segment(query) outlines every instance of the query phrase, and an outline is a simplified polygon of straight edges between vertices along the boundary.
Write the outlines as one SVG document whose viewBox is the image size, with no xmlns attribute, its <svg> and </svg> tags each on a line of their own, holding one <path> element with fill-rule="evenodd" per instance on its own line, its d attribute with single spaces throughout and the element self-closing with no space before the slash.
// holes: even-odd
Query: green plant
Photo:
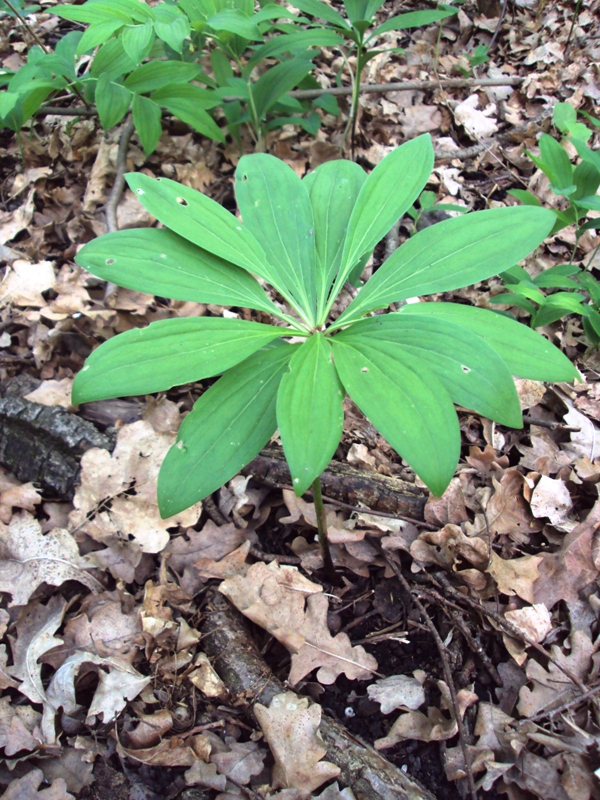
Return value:
<svg viewBox="0 0 600 800">
<path fill-rule="evenodd" d="M 153 152 L 161 135 L 161 113 L 168 112 L 209 138 L 224 142 L 224 133 L 208 112 L 222 104 L 232 133 L 237 136 L 240 124 L 249 123 L 259 147 L 270 124 L 269 114 L 297 114 L 285 120 L 299 122 L 314 133 L 320 118 L 314 113 L 306 120 L 307 105 L 286 97 L 289 91 L 306 79 L 313 66 L 311 60 L 318 45 L 334 45 L 342 39 L 331 31 L 298 30 L 298 17 L 279 5 L 267 4 L 255 13 L 253 0 L 181 0 L 178 4 L 161 2 L 151 6 L 136 0 L 90 0 L 82 5 L 61 5 L 54 8 L 56 15 L 88 26 L 84 32 L 70 32 L 59 41 L 53 54 L 35 46 L 29 51 L 27 64 L 15 73 L 5 73 L 0 79 L 7 90 L 0 93 L 0 126 L 19 131 L 49 97 L 58 98 L 78 94 L 90 105 L 95 103 L 102 126 L 110 130 L 131 110 L 136 130 L 146 154 Z M 207 40 L 211 42 L 214 77 L 204 73 L 199 58 L 206 52 Z M 254 68 L 275 57 L 283 60 L 256 80 L 251 77 Z M 78 66 L 84 56 L 88 66 L 82 74 Z M 237 95 L 236 101 L 227 101 L 227 95 Z M 231 61 L 239 68 L 235 76 Z M 242 53 L 251 52 L 243 63 Z M 329 102 L 330 112 L 337 105 Z"/>
<path fill-rule="evenodd" d="M 311 487 L 319 505 L 320 478 L 341 439 L 345 391 L 436 495 L 442 494 L 454 474 L 460 452 L 460 431 L 453 401 L 503 424 L 520 428 L 522 415 L 512 375 L 541 380 L 571 380 L 578 374 L 567 358 L 540 335 L 502 314 L 441 301 L 406 305 L 397 313 L 369 316 L 371 312 L 410 297 L 455 289 L 488 278 L 528 255 L 548 235 L 556 217 L 544 208 L 516 207 L 485 210 L 449 219 L 424 229 L 399 247 L 372 277 L 337 319 L 330 319 L 333 304 L 355 266 L 414 203 L 428 179 L 435 160 L 430 137 L 424 134 L 394 150 L 367 176 L 358 164 L 343 160 L 324 163 L 302 180 L 283 162 L 265 153 L 244 156 L 237 167 L 235 188 L 242 221 L 202 194 L 169 180 L 129 173 L 126 180 L 141 202 L 167 229 L 127 230 L 103 236 L 82 247 L 76 262 L 101 278 L 136 290 L 172 298 L 256 309 L 280 321 L 275 325 L 218 317 L 192 317 L 161 321 L 118 335 L 96 348 L 74 381 L 73 402 L 77 404 L 105 398 L 165 391 L 172 386 L 222 375 L 194 404 L 161 468 L 158 484 L 159 508 L 166 518 L 213 493 L 253 458 L 278 429 L 298 496 Z M 268 298 L 254 275 L 272 286 L 288 308 Z"/>
<path fill-rule="evenodd" d="M 457 13 L 459 9 L 448 4 L 440 4 L 434 9 L 406 13 L 394 16 L 372 30 L 376 20 L 375 16 L 385 0 L 343 0 L 347 18 L 321 0 L 290 0 L 290 4 L 305 13 L 329 23 L 324 29 L 329 29 L 350 42 L 346 55 L 346 64 L 351 57 L 355 57 L 355 65 L 351 72 L 353 89 L 352 102 L 349 120 L 349 128 L 352 144 L 354 140 L 359 101 L 361 77 L 364 67 L 377 55 L 383 52 L 403 52 L 402 48 L 370 48 L 369 44 L 383 33 L 419 27 L 441 20 Z"/>
<path fill-rule="evenodd" d="M 458 67 L 460 71 L 465 77 L 469 77 L 473 72 L 474 68 L 488 61 L 489 59 L 489 47 L 485 45 L 477 45 L 472 55 L 467 54 L 466 58 L 471 68 L 467 69 L 462 67 Z"/>
</svg>

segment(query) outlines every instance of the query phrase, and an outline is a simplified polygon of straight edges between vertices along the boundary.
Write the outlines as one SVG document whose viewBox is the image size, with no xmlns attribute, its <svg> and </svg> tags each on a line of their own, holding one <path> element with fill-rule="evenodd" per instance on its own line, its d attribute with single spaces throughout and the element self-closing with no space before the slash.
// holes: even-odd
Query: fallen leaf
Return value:
<svg viewBox="0 0 600 800">
<path fill-rule="evenodd" d="M 169 739 L 163 739 L 156 747 L 137 749 L 124 747 L 121 743 L 117 743 L 117 748 L 120 753 L 147 765 L 159 767 L 191 767 L 200 760 L 207 762 L 211 751 L 210 742 L 206 736 L 201 734 L 189 737 L 184 740 L 174 736 Z"/>
<path fill-rule="evenodd" d="M 479 98 L 477 94 L 473 94 L 454 107 L 454 115 L 457 123 L 463 126 L 469 135 L 476 139 L 486 138 L 497 132 L 498 128 L 495 120 L 491 117 L 496 111 L 496 106 L 492 103 L 483 111 L 479 109 Z"/>
<path fill-rule="evenodd" d="M 69 619 L 64 630 L 64 651 L 84 650 L 105 657 L 117 656 L 131 663 L 135 658 L 143 641 L 141 636 L 142 630 L 139 615 L 136 609 L 124 614 L 120 601 L 111 599 L 110 595 L 104 600 L 101 595 L 94 598 L 95 603 L 83 603 L 82 613 Z"/>
<path fill-rule="evenodd" d="M 217 771 L 238 784 L 247 785 L 253 776 L 259 775 L 263 769 L 263 763 L 267 753 L 254 741 L 239 742 L 228 736 L 226 743 L 229 749 L 225 752 L 211 754 L 211 762 L 217 765 Z"/>
<path fill-rule="evenodd" d="M 547 517 L 554 526 L 564 522 L 573 506 L 571 496 L 565 482 L 542 475 L 532 493 L 530 504 L 533 515 L 537 518 Z"/>
<path fill-rule="evenodd" d="M 35 264 L 24 260 L 16 260 L 7 268 L 4 278 L 0 284 L 0 307 L 6 304 L 20 306 L 41 308 L 46 305 L 46 301 L 41 293 L 53 289 L 55 282 L 55 276 L 53 264 L 49 261 L 42 261 Z"/>
<path fill-rule="evenodd" d="M 173 717 L 171 713 L 168 709 L 164 708 L 151 714 L 139 714 L 139 722 L 135 729 L 131 730 L 128 735 L 130 744 L 134 749 L 148 748 L 157 744 L 173 726 Z"/>
<path fill-rule="evenodd" d="M 43 744 L 43 739 L 40 727 L 41 723 L 41 714 L 28 706 L 17 705 L 12 707 L 10 697 L 0 697 L 0 747 L 3 748 L 6 756 L 12 756 L 22 750 L 32 752 Z"/>
<path fill-rule="evenodd" d="M 196 668 L 186 676 L 204 696 L 211 698 L 224 698 L 228 693 L 225 685 L 212 666 L 206 654 L 202 652 L 198 653 L 194 662 Z"/>
<path fill-rule="evenodd" d="M 64 378 L 60 380 L 49 380 L 43 381 L 36 389 L 25 396 L 26 400 L 48 406 L 60 406 L 68 409 L 72 408 L 71 399 L 71 391 L 73 382 L 73 378 Z"/>
<path fill-rule="evenodd" d="M 509 596 L 516 595 L 530 603 L 534 603 L 534 584 L 540 575 L 538 567 L 543 560 L 543 556 L 528 555 L 513 559 L 503 559 L 492 550 L 490 563 L 486 570 L 496 581 L 499 592 Z"/>
<path fill-rule="evenodd" d="M 43 772 L 38 769 L 34 769 L 21 778 L 13 780 L 9 785 L 1 797 L 0 800 L 75 800 L 75 796 L 67 792 L 65 781 L 60 778 L 56 779 L 50 787 L 42 790 L 37 789 L 44 779 Z"/>
<path fill-rule="evenodd" d="M 425 703 L 425 693 L 422 685 L 426 675 L 420 670 L 416 670 L 417 675 L 410 676 L 406 675 L 395 675 L 377 681 L 367 688 L 368 698 L 380 703 L 382 714 L 388 714 L 399 708 L 415 710 Z"/>
<path fill-rule="evenodd" d="M 517 469 L 507 469 L 499 482 L 493 475 L 492 482 L 495 490 L 486 507 L 487 526 L 493 535 L 506 535 L 519 544 L 529 542 L 529 536 L 532 532 L 539 531 L 543 527 L 542 523 L 534 519 L 523 495 L 524 477 Z M 486 523 L 484 519 L 479 526 L 484 532 L 486 529 Z"/>
<path fill-rule="evenodd" d="M 35 590 L 44 582 L 54 586 L 59 586 L 69 580 L 78 581 L 94 592 L 101 591 L 102 585 L 89 573 L 90 565 L 84 557 L 80 556 L 78 547 L 72 535 L 65 530 L 56 529 L 46 534 L 42 533 L 40 523 L 27 513 L 25 512 L 15 516 L 7 529 L 0 531 L 0 591 L 12 594 L 10 606 L 25 605 Z"/>
<path fill-rule="evenodd" d="M 272 779 L 273 788 L 296 788 L 302 797 L 307 797 L 322 784 L 340 775 L 340 769 L 329 762 L 322 761 L 327 751 L 318 732 L 322 712 L 320 706 L 313 704 L 309 705 L 309 699 L 298 697 L 294 692 L 285 692 L 275 696 L 268 708 L 260 704 L 255 704 L 255 714 L 275 760 Z"/>
<path fill-rule="evenodd" d="M 539 643 L 543 641 L 552 629 L 552 619 L 549 611 L 543 603 L 518 609 L 505 611 L 505 618 L 532 640 Z M 527 658 L 526 654 L 527 642 L 518 641 L 503 633 L 503 641 L 509 652 L 520 666 L 524 664 Z"/>
</svg>

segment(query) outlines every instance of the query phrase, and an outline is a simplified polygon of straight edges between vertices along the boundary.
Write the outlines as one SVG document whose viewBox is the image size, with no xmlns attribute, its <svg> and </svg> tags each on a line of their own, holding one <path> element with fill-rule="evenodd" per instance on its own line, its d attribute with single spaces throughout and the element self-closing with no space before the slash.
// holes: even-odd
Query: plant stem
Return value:
<svg viewBox="0 0 600 800">
<path fill-rule="evenodd" d="M 327 532 L 326 512 L 322 498 L 321 483 L 321 479 L 319 475 L 313 482 L 311 487 L 315 508 L 319 543 L 321 548 L 327 577 L 330 583 L 335 586 L 340 586 L 340 581 L 334 566 L 329 547 Z"/>
</svg>

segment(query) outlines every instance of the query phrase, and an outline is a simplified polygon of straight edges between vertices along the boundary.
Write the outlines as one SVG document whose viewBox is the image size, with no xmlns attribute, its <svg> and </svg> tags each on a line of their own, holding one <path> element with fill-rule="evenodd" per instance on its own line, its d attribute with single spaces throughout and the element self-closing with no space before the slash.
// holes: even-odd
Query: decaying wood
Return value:
<svg viewBox="0 0 600 800">
<path fill-rule="evenodd" d="M 8 396 L 0 399 L 0 464 L 8 468 L 20 481 L 40 484 L 45 493 L 67 499 L 72 499 L 77 482 L 81 457 L 89 448 L 96 447 L 111 450 L 114 444 L 110 439 L 98 431 L 95 426 L 59 406 L 50 407 L 28 401 L 18 396 Z"/>
<path fill-rule="evenodd" d="M 422 490 L 407 482 L 395 477 L 358 470 L 348 465 L 332 461 L 321 477 L 323 496 L 357 507 L 361 504 L 372 510 L 407 516 L 421 520 L 427 497 Z M 242 470 L 243 474 L 250 475 L 259 482 L 275 488 L 292 485 L 290 473 L 281 450 L 274 448 L 265 448 L 249 465 Z"/>
<path fill-rule="evenodd" d="M 250 713 L 255 702 L 268 706 L 274 696 L 283 691 L 288 691 L 267 666 L 250 636 L 240 615 L 218 591 L 207 604 L 205 616 L 201 625 L 203 648 L 212 660 L 214 667 L 237 700 L 248 707 Z M 371 747 L 354 736 L 339 722 L 323 714 L 320 726 L 320 733 L 327 748 L 326 760 L 338 766 L 341 770 L 340 781 L 351 787 L 355 795 L 362 800 L 437 800 L 433 795 L 396 767 Z"/>
</svg>

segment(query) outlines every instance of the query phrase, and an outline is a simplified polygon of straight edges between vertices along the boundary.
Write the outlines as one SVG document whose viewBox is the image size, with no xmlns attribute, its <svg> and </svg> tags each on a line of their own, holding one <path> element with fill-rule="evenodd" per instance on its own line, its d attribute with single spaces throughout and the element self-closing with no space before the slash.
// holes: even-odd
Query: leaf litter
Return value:
<svg viewBox="0 0 600 800">
<path fill-rule="evenodd" d="M 112 184 L 119 131 L 100 134 L 94 122 L 53 117 L 36 122 L 36 136 L 22 138 L 23 167 L 17 142 L 2 138 L 1 156 L 9 165 L 0 220 L 0 245 L 11 252 L 0 283 L 0 366 L 3 388 L 23 373 L 39 381 L 24 393 L 28 400 L 93 418 L 114 437 L 115 449 L 87 451 L 74 498 L 45 497 L 35 485 L 3 471 L 0 477 L 0 589 L 6 598 L 0 613 L 0 742 L 5 756 L 1 800 L 59 800 L 85 794 L 104 760 L 116 765 L 134 796 L 180 797 L 189 785 L 232 800 L 248 789 L 261 797 L 351 799 L 351 788 L 340 788 L 318 733 L 322 706 L 445 799 L 464 796 L 466 768 L 455 711 L 434 645 L 385 560 L 397 558 L 442 635 L 451 662 L 477 790 L 520 800 L 525 797 L 585 800 L 597 794 L 598 711 L 594 690 L 598 684 L 600 414 L 597 352 L 588 350 L 578 320 L 553 322 L 545 331 L 575 361 L 586 381 L 572 387 L 517 386 L 528 420 L 524 431 L 506 431 L 461 411 L 465 458 L 443 499 L 428 498 L 423 520 L 399 520 L 328 505 L 333 554 L 345 585 L 332 591 L 321 583 L 313 504 L 239 475 L 216 498 L 218 516 L 201 506 L 163 522 L 156 506 L 156 473 L 182 419 L 206 384 L 173 390 L 164 398 L 70 407 L 69 384 L 93 346 L 117 333 L 161 319 L 193 315 L 245 315 L 245 311 L 159 299 L 122 289 L 106 299 L 103 286 L 72 264 L 77 247 L 106 230 L 102 207 Z M 523 76 L 522 87 L 415 90 L 363 96 L 356 156 L 370 167 L 404 139 L 429 130 L 443 151 L 494 141 L 499 132 L 515 129 L 507 146 L 439 162 L 428 187 L 439 200 L 474 208 L 510 203 L 506 188 L 531 188 L 547 203 L 555 201 L 546 181 L 525 156 L 547 124 L 540 116 L 555 99 L 592 111 L 600 98 L 597 39 L 591 35 L 598 3 L 580 10 L 566 62 L 563 57 L 574 10 L 569 4 L 517 1 L 481 74 Z M 216 583 L 248 619 L 269 665 L 305 696 L 281 694 L 259 713 L 259 726 L 243 714 L 203 650 L 197 630 L 205 595 Z M 456 77 L 471 69 L 467 56 L 477 44 L 489 45 L 498 20 L 467 3 L 452 22 L 385 36 L 388 46 L 404 48 L 404 55 L 381 53 L 368 64 L 367 81 L 416 80 L 428 74 Z M 197 135 L 173 131 L 146 162 L 135 140 L 129 149 L 129 166 L 184 181 L 223 202 L 230 191 L 227 177 L 239 158 L 233 146 L 221 151 Z M 358 469 L 415 479 L 358 412 L 349 413 L 339 457 Z M 316 141 L 287 127 L 271 136 L 271 150 L 301 174 L 340 152 L 339 121 L 325 114 Z M 567 227 L 527 264 L 534 274 L 570 259 L 575 237 Z M 125 193 L 117 211 L 120 228 L 152 224 L 152 219 Z M 485 307 L 501 285 L 494 279 L 448 298 Z M 439 602 L 441 573 L 478 607 Z M 325 50 L 316 61 L 321 84 L 333 86 L 338 68 L 333 52 Z M 591 230 L 579 241 L 580 252 L 598 269 L 597 233 Z M 16 27 L 1 54 L 6 67 L 23 39 Z M 295 559 L 292 565 L 256 560 L 260 552 Z M 46 13 L 29 18 L 44 37 Z M 404 220 L 400 236 L 409 236 L 411 222 Z"/>
</svg>

